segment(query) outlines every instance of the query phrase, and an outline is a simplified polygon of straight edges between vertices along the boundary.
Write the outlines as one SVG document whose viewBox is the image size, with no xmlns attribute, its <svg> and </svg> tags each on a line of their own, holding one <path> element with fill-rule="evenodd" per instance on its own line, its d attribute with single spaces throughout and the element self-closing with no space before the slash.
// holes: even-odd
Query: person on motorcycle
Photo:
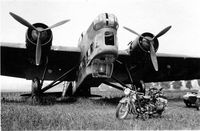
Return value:
<svg viewBox="0 0 200 131">
<path fill-rule="evenodd" d="M 139 80 L 141 81 L 135 83 L 135 84 L 137 91 L 138 92 L 143 93 L 145 96 L 145 85 L 143 80 Z"/>
</svg>

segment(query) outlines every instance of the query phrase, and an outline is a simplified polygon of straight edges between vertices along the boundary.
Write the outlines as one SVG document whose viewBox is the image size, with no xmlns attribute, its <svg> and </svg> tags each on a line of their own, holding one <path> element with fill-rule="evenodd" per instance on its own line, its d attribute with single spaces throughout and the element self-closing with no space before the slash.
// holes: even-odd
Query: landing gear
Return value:
<svg viewBox="0 0 200 131">
<path fill-rule="evenodd" d="M 91 89 L 89 88 L 79 88 L 79 91 L 78 89 L 74 95 L 77 96 L 86 97 L 90 97 L 91 95 Z"/>
<path fill-rule="evenodd" d="M 63 88 L 62 97 L 63 98 L 70 96 L 72 96 L 73 92 L 73 82 L 64 82 Z"/>
<path fill-rule="evenodd" d="M 132 69 L 128 68 L 128 65 L 123 63 L 119 61 L 116 62 L 119 62 L 119 64 L 123 64 L 127 73 L 128 78 L 130 81 L 131 86 L 128 86 L 123 82 L 116 78 L 117 77 L 111 76 L 111 77 L 113 80 L 114 81 L 117 83 L 119 83 L 121 86 L 116 85 L 109 82 L 105 81 L 103 83 L 118 89 L 121 90 L 125 90 L 123 89 L 130 88 L 132 90 L 134 90 L 145 94 L 145 85 L 143 81 L 144 80 L 134 80 L 132 76 L 130 70 Z"/>
<path fill-rule="evenodd" d="M 36 78 L 33 78 L 32 83 L 32 88 L 31 93 L 32 103 L 35 104 L 39 104 L 41 101 L 41 85 L 40 81 L 38 77 L 34 77 Z"/>
<path fill-rule="evenodd" d="M 47 66 L 46 64 L 44 71 L 41 81 L 41 83 L 38 77 L 33 78 L 32 83 L 32 93 L 31 91 L 32 102 L 33 106 L 35 104 L 39 104 L 43 102 L 44 102 L 45 98 L 42 98 L 43 93 L 49 89 L 61 83 L 62 81 L 63 83 L 63 79 L 67 77 L 71 72 L 75 70 L 78 66 L 76 66 L 72 68 L 66 72 L 58 78 L 52 82 L 48 85 L 42 88 L 43 83 L 45 76 L 47 68 Z M 74 82 L 71 82 L 67 88 L 62 96 L 68 95 L 72 95 L 73 91 L 73 85 L 72 83 Z"/>
<path fill-rule="evenodd" d="M 72 98 L 74 97 L 72 96 L 83 97 L 89 97 L 91 96 L 91 92 L 90 88 L 79 88 L 76 92 L 75 90 L 76 86 L 76 82 L 74 81 L 66 81 L 68 82 L 64 82 L 62 93 L 62 94 L 61 98 L 58 98 L 58 100 L 65 100 L 71 97 Z"/>
</svg>

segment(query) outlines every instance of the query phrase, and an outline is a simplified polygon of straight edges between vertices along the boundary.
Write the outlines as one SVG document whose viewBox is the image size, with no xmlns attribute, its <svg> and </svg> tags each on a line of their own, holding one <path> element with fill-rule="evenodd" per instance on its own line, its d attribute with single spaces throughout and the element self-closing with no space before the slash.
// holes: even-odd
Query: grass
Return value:
<svg viewBox="0 0 200 131">
<path fill-rule="evenodd" d="M 136 119 L 130 114 L 126 120 L 120 120 L 116 119 L 115 114 L 117 104 L 123 94 L 119 91 L 104 91 L 100 92 L 92 91 L 94 92 L 103 95 L 103 98 L 99 99 L 90 99 L 80 98 L 75 101 L 66 102 L 50 104 L 46 105 L 41 105 L 33 106 L 25 102 L 19 100 L 19 93 L 2 93 L 1 96 L 5 98 L 5 102 L 1 101 L 1 126 L 2 130 L 128 130 L 148 130 L 146 129 L 155 130 L 172 130 L 191 129 L 200 129 L 200 112 L 193 108 L 186 108 L 182 101 L 170 101 L 167 109 L 164 114 L 162 118 L 152 118 L 144 121 L 140 119 Z M 171 91 L 168 96 L 172 95 Z"/>
</svg>

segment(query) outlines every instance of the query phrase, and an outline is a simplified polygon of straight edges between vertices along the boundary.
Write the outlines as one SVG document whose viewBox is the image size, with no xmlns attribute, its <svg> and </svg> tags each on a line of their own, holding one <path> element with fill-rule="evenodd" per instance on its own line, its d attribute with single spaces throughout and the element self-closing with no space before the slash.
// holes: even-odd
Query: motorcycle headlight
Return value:
<svg viewBox="0 0 200 131">
<path fill-rule="evenodd" d="M 125 95 L 129 95 L 131 91 L 129 88 L 126 88 L 124 91 L 124 93 Z"/>
</svg>

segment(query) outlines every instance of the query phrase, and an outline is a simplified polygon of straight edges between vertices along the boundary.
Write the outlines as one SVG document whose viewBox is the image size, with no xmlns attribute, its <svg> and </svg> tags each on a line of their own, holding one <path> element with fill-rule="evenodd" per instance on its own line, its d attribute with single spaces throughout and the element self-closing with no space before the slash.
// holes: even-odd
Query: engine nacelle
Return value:
<svg viewBox="0 0 200 131">
<path fill-rule="evenodd" d="M 36 32 L 37 31 L 30 28 L 29 27 L 26 33 L 26 44 L 28 60 L 31 64 L 35 64 L 35 60 L 36 48 L 38 36 L 37 37 L 38 33 Z M 41 62 L 40 61 L 41 64 L 45 63 L 46 59 L 46 56 L 48 56 L 50 50 L 52 45 L 52 41 L 53 37 L 52 32 L 51 30 L 47 30 L 40 33 L 41 51 L 42 49 Z M 43 29 L 49 28 L 48 27 L 48 26 L 42 23 L 36 23 L 32 25 L 38 29 L 38 30 Z"/>
<path fill-rule="evenodd" d="M 149 56 L 150 50 L 150 48 L 151 44 L 150 46 L 151 43 L 154 47 L 155 51 L 157 51 L 159 46 L 159 43 L 157 38 L 152 41 L 151 39 L 155 36 L 151 33 L 146 32 L 144 33 L 140 36 L 144 36 L 143 37 L 138 37 L 135 41 L 131 42 L 130 43 L 129 51 L 130 51 L 131 58 L 133 61 L 134 62 L 139 62 L 144 60 L 145 58 L 145 57 Z M 142 38 L 144 37 L 145 37 L 146 38 Z"/>
</svg>

